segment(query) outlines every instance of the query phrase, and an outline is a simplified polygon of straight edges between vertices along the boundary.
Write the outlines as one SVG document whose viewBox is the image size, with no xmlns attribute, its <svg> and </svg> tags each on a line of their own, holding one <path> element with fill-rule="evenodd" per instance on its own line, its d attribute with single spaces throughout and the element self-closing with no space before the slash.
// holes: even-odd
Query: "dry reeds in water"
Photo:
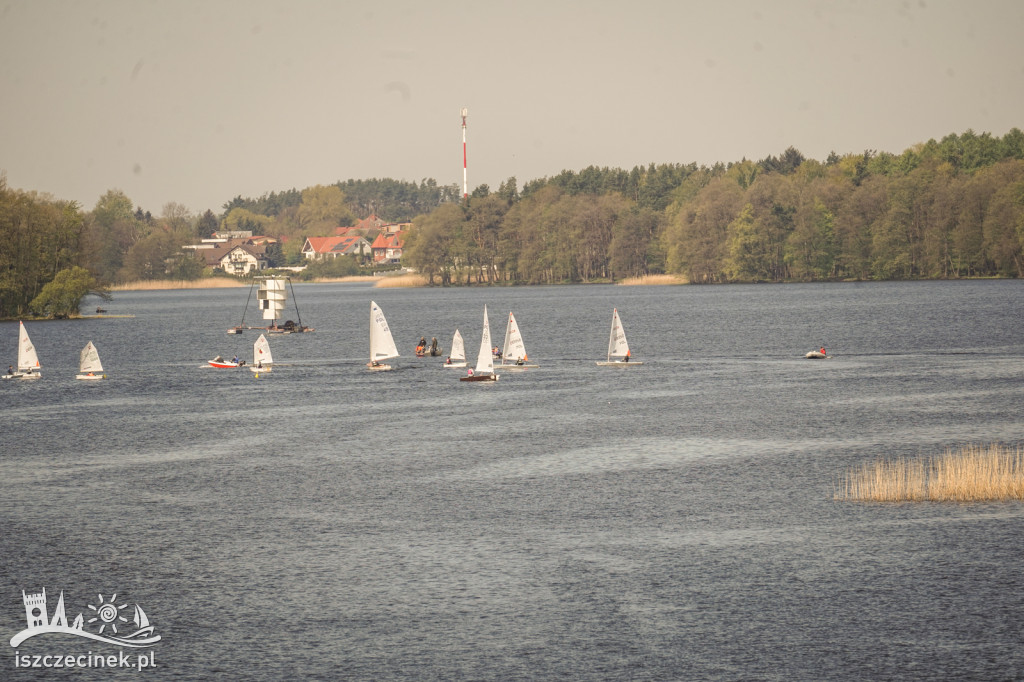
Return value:
<svg viewBox="0 0 1024 682">
<path fill-rule="evenodd" d="M 110 287 L 110 291 L 119 291 L 189 289 L 222 288 L 249 286 L 250 282 L 243 280 L 221 277 L 211 277 L 192 280 L 142 280 L 117 284 Z"/>
<path fill-rule="evenodd" d="M 374 286 L 376 288 L 393 288 L 422 287 L 427 286 L 428 282 L 427 278 L 420 274 L 411 273 L 402 275 L 390 277 L 384 277 L 378 280 Z"/>
<path fill-rule="evenodd" d="M 372 282 L 380 280 L 380 276 L 370 275 L 348 275 L 350 276 L 336 277 L 320 277 L 312 280 L 313 283 L 351 283 Z"/>
<path fill-rule="evenodd" d="M 626 286 L 633 285 L 671 285 L 686 284 L 688 279 L 676 275 L 664 274 L 658 274 L 656 275 L 646 275 L 635 277 L 626 278 L 617 282 L 617 284 Z"/>
<path fill-rule="evenodd" d="M 963 445 L 955 450 L 948 449 L 943 455 L 923 459 L 911 460 L 901 458 L 890 461 L 880 460 L 849 471 L 836 488 L 834 495 L 835 500 L 883 502 L 924 501 L 945 501 L 966 502 L 1024 500 L 1024 450 L 999 444 L 985 445 Z"/>
</svg>

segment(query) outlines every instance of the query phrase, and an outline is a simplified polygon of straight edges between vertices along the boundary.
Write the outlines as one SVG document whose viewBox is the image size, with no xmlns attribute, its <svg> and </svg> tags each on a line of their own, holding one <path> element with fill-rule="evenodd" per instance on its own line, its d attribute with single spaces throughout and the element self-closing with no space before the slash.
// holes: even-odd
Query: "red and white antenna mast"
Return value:
<svg viewBox="0 0 1024 682">
<path fill-rule="evenodd" d="M 466 151 L 466 119 L 468 115 L 468 108 L 461 108 L 462 123 L 463 161 L 464 162 L 463 187 L 464 200 L 468 198 L 467 154 Z"/>
</svg>

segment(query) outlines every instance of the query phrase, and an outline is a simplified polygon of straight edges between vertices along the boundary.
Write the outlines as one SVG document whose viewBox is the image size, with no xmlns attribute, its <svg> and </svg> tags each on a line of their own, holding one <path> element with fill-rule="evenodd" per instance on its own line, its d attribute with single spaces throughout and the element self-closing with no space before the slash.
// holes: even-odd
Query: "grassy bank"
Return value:
<svg viewBox="0 0 1024 682">
<path fill-rule="evenodd" d="M 144 280 L 112 285 L 109 290 L 113 292 L 122 291 L 136 291 L 184 289 L 231 288 L 236 287 L 249 286 L 249 282 L 221 277 L 211 277 L 194 280 Z"/>
<path fill-rule="evenodd" d="M 428 282 L 427 278 L 422 275 L 413 273 L 403 275 L 381 278 L 375 283 L 375 288 L 400 288 L 423 287 L 427 286 Z"/>
<path fill-rule="evenodd" d="M 1024 450 L 997 444 L 985 445 L 964 445 L 934 457 L 915 459 L 878 460 L 847 472 L 837 485 L 834 494 L 835 500 L 881 502 L 941 501 L 970 502 L 1024 500 Z"/>
<path fill-rule="evenodd" d="M 251 286 L 251 281 L 222 277 L 210 277 L 194 280 L 146 280 L 130 282 L 114 285 L 110 287 L 111 292 L 124 291 L 139 291 L 156 290 L 224 288 L 247 287 Z M 334 278 L 315 278 L 311 283 L 358 282 L 371 282 L 381 280 L 380 276 L 350 276 Z M 297 278 L 292 282 L 300 282 Z"/>
<path fill-rule="evenodd" d="M 633 285 L 672 285 L 687 284 L 688 280 L 684 277 L 676 275 L 664 274 L 659 274 L 655 275 L 647 275 L 636 277 L 626 278 L 617 282 L 617 284 L 626 286 Z"/>
</svg>

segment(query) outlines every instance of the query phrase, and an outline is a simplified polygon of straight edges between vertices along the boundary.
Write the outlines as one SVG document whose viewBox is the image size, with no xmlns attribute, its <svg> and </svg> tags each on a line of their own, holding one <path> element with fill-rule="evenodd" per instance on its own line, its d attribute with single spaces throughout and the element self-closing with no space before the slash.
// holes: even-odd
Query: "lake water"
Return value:
<svg viewBox="0 0 1024 682">
<path fill-rule="evenodd" d="M 302 319 L 315 333 L 269 337 L 277 366 L 269 375 L 205 367 L 214 355 L 250 357 L 258 331 L 229 337 L 245 306 L 248 289 L 121 293 L 104 307 L 127 318 L 27 323 L 43 366 L 43 379 L 0 384 L 1 630 L 5 642 L 25 627 L 22 593 L 47 590 L 50 614 L 63 589 L 68 621 L 107 598 L 142 605 L 162 640 L 152 649 L 157 667 L 142 674 L 173 679 L 683 680 L 1020 679 L 1024 676 L 1024 507 L 1020 504 L 864 504 L 833 501 L 834 485 L 852 467 L 882 457 L 934 455 L 960 443 L 1024 443 L 1024 281 L 677 287 L 566 286 L 499 289 L 375 289 L 363 284 L 294 285 Z M 475 357 L 485 303 L 495 344 L 501 345 L 508 311 L 514 311 L 536 370 L 504 373 L 496 384 L 465 384 L 437 358 L 414 358 L 416 340 L 435 336 L 446 350 L 457 327 Z M 402 354 L 393 372 L 367 372 L 370 299 L 382 306 Z M 602 369 L 613 306 L 618 307 L 639 368 Z M 19 653 L 117 651 L 110 645 L 53 634 L 29 638 Z M 75 382 L 79 348 L 94 340 L 109 377 L 103 382 Z M 15 669 L 14 648 L 0 657 L 0 677 L 49 678 L 57 671 Z M 5 364 L 16 360 L 17 323 L 2 323 L 0 335 Z M 833 359 L 808 362 L 803 354 L 824 344 Z M 92 669 L 90 678 L 107 679 L 114 671 Z"/>
</svg>

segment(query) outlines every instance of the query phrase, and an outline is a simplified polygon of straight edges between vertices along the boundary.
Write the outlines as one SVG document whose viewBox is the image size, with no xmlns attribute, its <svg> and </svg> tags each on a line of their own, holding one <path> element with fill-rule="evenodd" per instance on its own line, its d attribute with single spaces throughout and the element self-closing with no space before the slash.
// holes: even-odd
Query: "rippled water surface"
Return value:
<svg viewBox="0 0 1024 682">
<path fill-rule="evenodd" d="M 271 337 L 276 369 L 263 375 L 204 367 L 215 354 L 249 357 L 257 332 L 225 335 L 239 320 L 248 289 L 122 293 L 104 307 L 127 318 L 27 323 L 44 368 L 42 380 L 0 384 L 1 632 L 8 639 L 26 626 L 21 591 L 64 592 L 69 620 L 109 593 L 144 607 L 162 641 L 154 647 L 157 667 L 142 674 L 177 679 L 808 679 L 1019 679 L 1024 668 L 1024 580 L 1020 566 L 1024 513 L 1020 503 L 874 505 L 833 502 L 833 487 L 848 469 L 879 457 L 931 455 L 965 442 L 1024 443 L 1024 281 L 693 287 L 587 286 L 472 290 L 374 289 L 366 285 L 295 285 L 301 318 L 315 333 Z M 536 370 L 503 373 L 496 385 L 466 384 L 436 359 L 416 359 L 412 350 L 421 335 L 449 346 L 456 326 L 475 355 L 485 303 L 497 345 L 513 310 Z M 392 373 L 366 371 L 370 299 L 384 309 L 402 355 Z M 612 307 L 618 307 L 639 368 L 603 369 Z M 97 345 L 109 378 L 102 382 L 75 382 L 78 352 L 88 339 Z M 21 644 L 20 653 L 105 651 L 104 647 L 41 634 Z M 17 324 L 2 323 L 0 351 L 15 361 Z M 0 657 L 0 677 L 34 672 L 14 669 L 14 649 Z M 834 358 L 808 362 L 802 355 L 822 344 Z"/>
</svg>

